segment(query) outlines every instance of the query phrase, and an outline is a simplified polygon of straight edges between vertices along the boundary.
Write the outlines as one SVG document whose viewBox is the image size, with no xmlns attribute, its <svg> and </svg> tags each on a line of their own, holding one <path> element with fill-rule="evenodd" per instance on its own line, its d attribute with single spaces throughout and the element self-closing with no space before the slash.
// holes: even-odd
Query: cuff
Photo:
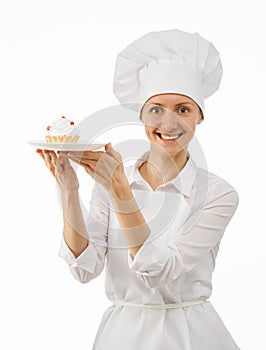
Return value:
<svg viewBox="0 0 266 350">
<path fill-rule="evenodd" d="M 90 242 L 87 248 L 76 258 L 66 243 L 64 239 L 65 238 L 62 238 L 59 250 L 59 257 L 63 258 L 69 266 L 70 267 L 74 267 L 81 268 L 91 273 L 93 273 L 95 269 L 97 260 L 97 252 L 93 244 Z"/>
<path fill-rule="evenodd" d="M 130 269 L 145 275 L 156 276 L 162 269 L 165 265 L 166 262 L 169 258 L 169 251 L 166 244 L 164 235 L 159 236 L 161 237 L 151 240 L 146 240 L 138 251 L 134 258 L 131 255 L 130 250 L 128 250 L 128 264 Z"/>
</svg>

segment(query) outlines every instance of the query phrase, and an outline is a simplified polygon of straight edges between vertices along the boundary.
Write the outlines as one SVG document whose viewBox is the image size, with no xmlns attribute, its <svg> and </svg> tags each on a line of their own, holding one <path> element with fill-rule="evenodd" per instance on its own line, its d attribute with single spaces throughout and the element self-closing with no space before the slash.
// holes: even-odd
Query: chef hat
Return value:
<svg viewBox="0 0 266 350">
<path fill-rule="evenodd" d="M 214 93 L 219 87 L 222 74 L 222 66 L 218 52 L 212 43 L 203 38 L 197 33 L 188 33 L 177 29 L 169 30 L 148 33 L 133 42 L 118 54 L 115 69 L 113 85 L 113 91 L 119 102 L 127 107 L 135 109 L 139 111 L 148 99 L 156 94 L 171 93 L 175 93 L 185 95 L 193 99 L 203 111 L 204 109 L 204 99 Z"/>
</svg>

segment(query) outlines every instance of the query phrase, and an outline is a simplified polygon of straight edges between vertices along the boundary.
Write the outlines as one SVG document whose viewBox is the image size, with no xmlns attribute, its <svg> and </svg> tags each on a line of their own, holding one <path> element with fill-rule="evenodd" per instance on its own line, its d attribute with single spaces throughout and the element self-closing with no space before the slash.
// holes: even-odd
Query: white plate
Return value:
<svg viewBox="0 0 266 350">
<path fill-rule="evenodd" d="M 81 140 L 76 143 L 65 143 L 67 142 L 61 143 L 52 143 L 41 140 L 31 140 L 27 142 L 36 148 L 42 149 L 53 150 L 58 151 L 56 150 L 73 151 L 77 151 L 94 150 L 99 149 L 105 146 L 105 144 L 93 143 L 91 143 L 87 141 Z"/>
</svg>

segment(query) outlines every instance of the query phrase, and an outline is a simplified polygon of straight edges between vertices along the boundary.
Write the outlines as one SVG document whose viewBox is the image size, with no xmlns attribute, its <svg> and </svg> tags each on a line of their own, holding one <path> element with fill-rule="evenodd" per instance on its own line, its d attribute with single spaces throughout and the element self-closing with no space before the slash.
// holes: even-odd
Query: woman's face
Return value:
<svg viewBox="0 0 266 350">
<path fill-rule="evenodd" d="M 201 123 L 203 116 L 201 111 L 197 104 L 190 98 L 186 96 L 178 94 L 159 94 L 151 97 L 144 105 L 141 112 L 141 119 L 145 125 L 145 131 L 147 136 L 150 141 L 161 147 L 171 155 L 175 155 L 183 149 L 186 149 L 195 132 L 196 125 Z"/>
</svg>

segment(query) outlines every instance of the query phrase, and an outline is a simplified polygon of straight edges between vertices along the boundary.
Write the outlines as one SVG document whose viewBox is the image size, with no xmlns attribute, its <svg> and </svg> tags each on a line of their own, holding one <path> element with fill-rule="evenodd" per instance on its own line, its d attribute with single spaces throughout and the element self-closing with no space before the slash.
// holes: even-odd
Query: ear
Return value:
<svg viewBox="0 0 266 350">
<path fill-rule="evenodd" d="M 201 124 L 203 122 L 204 118 L 204 116 L 202 112 L 201 111 L 197 124 Z"/>
</svg>

